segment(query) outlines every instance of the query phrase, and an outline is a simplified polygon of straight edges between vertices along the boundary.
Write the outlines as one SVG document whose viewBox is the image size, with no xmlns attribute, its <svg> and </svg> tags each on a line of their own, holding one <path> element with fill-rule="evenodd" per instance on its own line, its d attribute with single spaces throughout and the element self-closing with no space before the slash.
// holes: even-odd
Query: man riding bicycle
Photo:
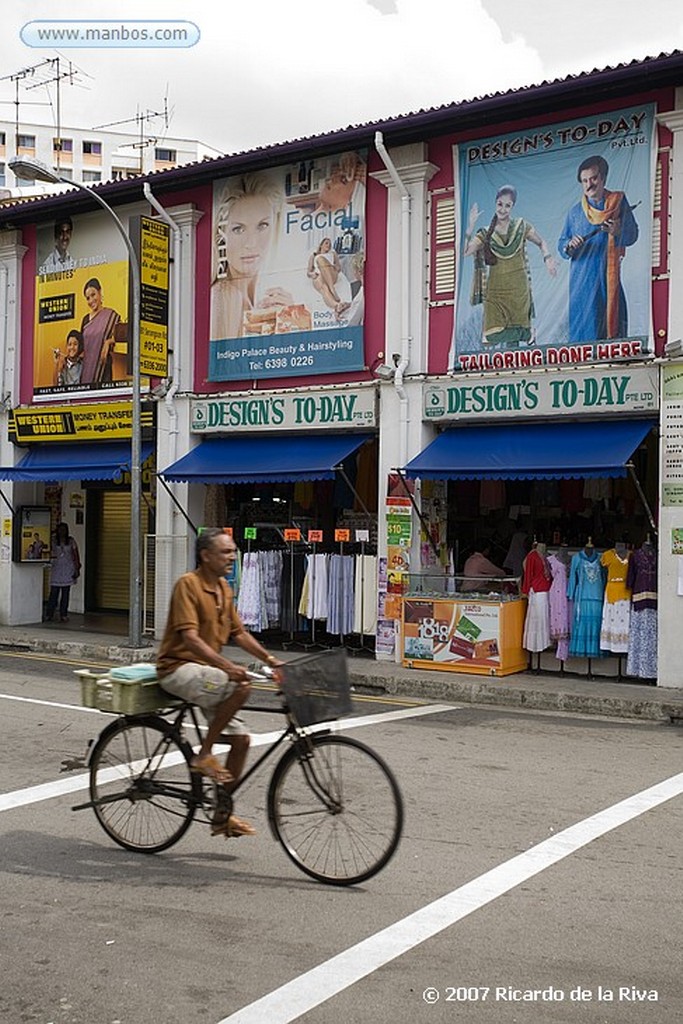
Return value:
<svg viewBox="0 0 683 1024">
<path fill-rule="evenodd" d="M 250 686 L 246 669 L 228 659 L 221 652 L 230 639 L 252 656 L 273 667 L 282 664 L 247 631 L 235 607 L 233 593 L 225 578 L 229 574 L 237 554 L 237 548 L 231 537 L 218 527 L 202 531 L 196 542 L 196 569 L 181 576 L 174 586 L 165 630 L 157 658 L 158 682 L 168 693 L 200 706 L 210 725 L 190 768 L 230 791 L 242 773 L 250 745 L 250 737 L 238 713 L 249 695 Z M 211 830 L 214 835 L 235 836 L 256 834 L 253 826 L 232 813 L 226 821 L 217 820 Z M 230 750 L 224 767 L 213 753 L 213 747 L 224 731 L 230 735 Z"/>
</svg>

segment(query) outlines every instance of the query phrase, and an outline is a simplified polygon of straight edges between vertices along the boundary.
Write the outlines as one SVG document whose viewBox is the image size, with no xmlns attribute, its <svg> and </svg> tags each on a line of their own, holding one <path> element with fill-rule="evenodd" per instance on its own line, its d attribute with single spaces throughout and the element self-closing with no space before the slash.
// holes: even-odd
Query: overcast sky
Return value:
<svg viewBox="0 0 683 1024">
<path fill-rule="evenodd" d="M 185 0 L 119 0 L 105 5 L 94 0 L 15 0 L 3 4 L 0 48 L 0 118 L 14 120 L 15 83 L 8 77 L 57 53 L 79 69 L 76 84 L 61 86 L 62 125 L 88 127 L 134 118 L 138 111 L 162 111 L 166 93 L 172 116 L 167 135 L 196 139 L 229 153 L 472 97 L 683 48 L 683 3 L 679 0 L 444 0 L 225 0 L 215 3 Z M 26 22 L 110 18 L 115 8 L 115 26 L 127 19 L 183 20 L 195 23 L 201 36 L 192 48 L 132 49 L 76 48 L 33 48 L 21 40 L 21 31 Z M 19 93 L 21 122 L 56 123 L 54 85 L 27 89 L 51 72 L 43 67 L 21 81 Z M 149 133 L 163 139 L 164 125 L 159 117 L 149 124 Z"/>
</svg>

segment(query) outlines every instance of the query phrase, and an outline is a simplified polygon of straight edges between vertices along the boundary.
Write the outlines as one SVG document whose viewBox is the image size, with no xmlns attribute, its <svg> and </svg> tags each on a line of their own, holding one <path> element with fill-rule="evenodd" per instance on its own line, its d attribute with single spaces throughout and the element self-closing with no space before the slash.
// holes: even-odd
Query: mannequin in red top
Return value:
<svg viewBox="0 0 683 1024">
<path fill-rule="evenodd" d="M 539 652 L 545 650 L 550 644 L 550 629 L 549 592 L 552 582 L 552 575 L 546 555 L 546 545 L 541 543 L 534 543 L 533 548 L 526 557 L 523 565 L 522 592 L 528 595 L 529 603 L 524 628 L 523 647 L 530 652 Z"/>
</svg>

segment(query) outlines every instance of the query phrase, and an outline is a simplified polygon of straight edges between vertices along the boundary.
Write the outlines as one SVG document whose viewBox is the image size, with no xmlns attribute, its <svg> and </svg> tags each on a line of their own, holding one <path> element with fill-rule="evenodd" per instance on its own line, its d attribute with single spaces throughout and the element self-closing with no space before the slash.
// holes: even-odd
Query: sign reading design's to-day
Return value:
<svg viewBox="0 0 683 1024">
<path fill-rule="evenodd" d="M 423 417 L 429 421 L 475 420 L 529 417 L 548 417 L 563 413 L 587 415 L 656 412 L 658 408 L 659 384 L 657 367 L 647 367 L 577 370 L 569 374 L 554 374 L 546 373 L 474 378 L 464 377 L 452 382 L 425 384 L 423 388 Z"/>
<path fill-rule="evenodd" d="M 371 429 L 377 427 L 377 397 L 375 388 L 281 393 L 263 393 L 248 395 L 236 395 L 229 398 L 195 400 L 191 408 L 191 430 L 196 433 L 231 432 L 262 430 L 306 430 L 326 428 L 348 428 Z"/>
</svg>

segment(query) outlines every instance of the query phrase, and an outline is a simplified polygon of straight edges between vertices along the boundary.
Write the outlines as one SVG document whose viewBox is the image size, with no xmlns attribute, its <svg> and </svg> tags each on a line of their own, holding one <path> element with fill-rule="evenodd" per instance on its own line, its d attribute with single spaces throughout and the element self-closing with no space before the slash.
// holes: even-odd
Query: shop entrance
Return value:
<svg viewBox="0 0 683 1024">
<path fill-rule="evenodd" d="M 87 564 L 85 602 L 86 612 L 106 613 L 127 613 L 129 608 L 131 496 L 130 491 L 93 489 L 88 489 L 87 502 L 86 558 Z M 144 535 L 150 532 L 150 513 L 147 505 L 143 503 L 142 516 L 142 531 Z"/>
</svg>

